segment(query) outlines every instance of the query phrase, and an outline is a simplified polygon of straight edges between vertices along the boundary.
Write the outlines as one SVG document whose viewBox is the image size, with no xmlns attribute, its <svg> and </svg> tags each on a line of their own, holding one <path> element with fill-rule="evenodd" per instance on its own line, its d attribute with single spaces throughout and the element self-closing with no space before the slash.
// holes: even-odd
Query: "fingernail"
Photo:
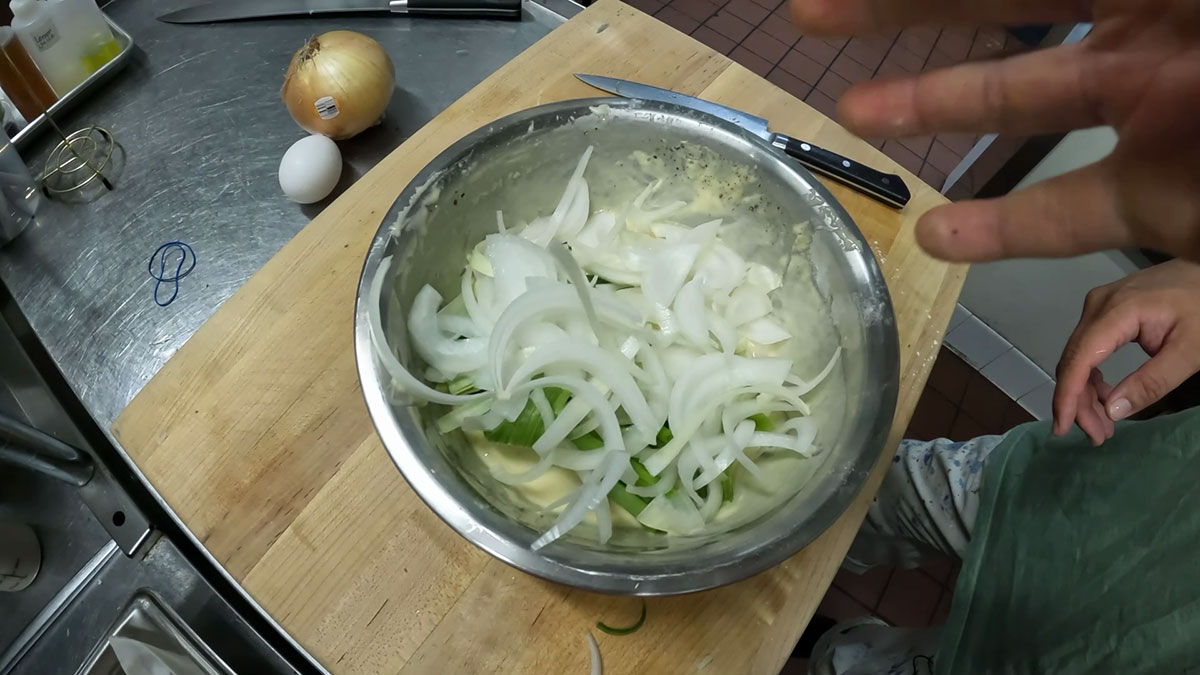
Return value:
<svg viewBox="0 0 1200 675">
<path fill-rule="evenodd" d="M 1108 409 L 1108 414 L 1113 421 L 1118 421 L 1127 417 L 1131 412 L 1131 405 L 1129 401 L 1123 397 L 1109 404 Z"/>
</svg>

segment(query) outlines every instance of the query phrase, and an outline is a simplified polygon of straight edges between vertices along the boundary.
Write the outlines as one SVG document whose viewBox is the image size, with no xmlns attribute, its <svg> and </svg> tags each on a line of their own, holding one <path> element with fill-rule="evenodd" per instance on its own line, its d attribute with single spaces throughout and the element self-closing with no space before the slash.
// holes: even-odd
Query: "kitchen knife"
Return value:
<svg viewBox="0 0 1200 675">
<path fill-rule="evenodd" d="M 812 144 L 770 131 L 766 119 L 712 102 L 649 85 L 598 75 L 576 74 L 577 78 L 592 86 L 619 96 L 676 104 L 724 119 L 762 138 L 809 168 L 897 209 L 904 207 L 910 198 L 910 193 L 900 176 L 882 172 Z"/>
<path fill-rule="evenodd" d="M 521 15 L 521 0 L 215 0 L 207 3 L 195 5 L 158 16 L 158 20 L 169 23 L 207 23 L 260 18 L 338 13 L 360 13 L 364 12 L 472 18 L 498 18 L 519 19 Z"/>
</svg>

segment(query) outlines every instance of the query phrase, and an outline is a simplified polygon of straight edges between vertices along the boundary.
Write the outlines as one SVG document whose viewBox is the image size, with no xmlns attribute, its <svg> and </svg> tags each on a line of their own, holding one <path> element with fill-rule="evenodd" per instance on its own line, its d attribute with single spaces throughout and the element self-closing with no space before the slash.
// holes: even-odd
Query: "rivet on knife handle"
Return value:
<svg viewBox="0 0 1200 675">
<path fill-rule="evenodd" d="M 774 133 L 771 143 L 812 170 L 838 181 L 873 198 L 897 209 L 903 208 L 910 199 L 911 193 L 899 175 L 882 172 L 823 148 L 791 138 L 783 134 Z"/>
</svg>

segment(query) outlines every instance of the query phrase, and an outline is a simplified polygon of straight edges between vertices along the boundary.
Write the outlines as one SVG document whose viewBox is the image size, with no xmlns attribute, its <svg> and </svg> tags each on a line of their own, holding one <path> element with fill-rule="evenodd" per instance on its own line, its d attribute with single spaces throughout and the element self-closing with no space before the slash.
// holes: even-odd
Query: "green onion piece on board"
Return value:
<svg viewBox="0 0 1200 675">
<path fill-rule="evenodd" d="M 638 630 L 644 625 L 647 614 L 647 604 L 643 599 L 640 616 L 635 623 L 627 627 L 611 627 L 602 622 L 597 622 L 596 627 L 600 630 L 611 635 L 621 636 L 628 635 Z"/>
<path fill-rule="evenodd" d="M 610 491 L 608 495 L 611 500 L 619 506 L 634 516 L 639 516 L 649 503 L 644 499 L 627 491 L 623 484 L 618 482 Z"/>
</svg>

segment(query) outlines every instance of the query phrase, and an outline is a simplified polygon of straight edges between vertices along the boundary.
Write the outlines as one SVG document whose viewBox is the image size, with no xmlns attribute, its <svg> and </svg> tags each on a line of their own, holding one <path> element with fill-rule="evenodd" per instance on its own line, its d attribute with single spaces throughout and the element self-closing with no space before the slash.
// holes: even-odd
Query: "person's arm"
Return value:
<svg viewBox="0 0 1200 675">
<path fill-rule="evenodd" d="M 860 83 L 843 94 L 838 105 L 840 121 L 852 131 L 871 138 L 890 138 L 953 131 L 1033 134 L 1104 125 L 1114 126 L 1120 138 L 1112 155 L 1096 163 L 997 199 L 960 202 L 932 209 L 921 217 L 916 228 L 919 243 L 934 256 L 957 261 L 978 261 L 1025 256 L 1063 256 L 1136 244 L 1200 262 L 1200 1 L 1145 0 L 790 0 L 794 17 L 806 34 L 857 34 L 924 24 L 1092 21 L 1095 27 L 1083 41 L 1002 59 L 967 63 L 909 77 Z"/>
<path fill-rule="evenodd" d="M 1057 369 L 1057 381 L 1054 398 L 1054 433 L 1064 435 L 1075 421 L 1097 445 L 1113 434 L 1113 422 L 1138 412 L 1160 399 L 1200 369 L 1200 264 L 1175 260 L 1133 274 L 1121 280 L 1092 290 L 1087 296 L 1079 323 L 1068 341 Z M 1128 342 L 1136 342 L 1152 358 L 1115 386 L 1108 386 L 1097 368 L 1115 350 Z"/>
</svg>

